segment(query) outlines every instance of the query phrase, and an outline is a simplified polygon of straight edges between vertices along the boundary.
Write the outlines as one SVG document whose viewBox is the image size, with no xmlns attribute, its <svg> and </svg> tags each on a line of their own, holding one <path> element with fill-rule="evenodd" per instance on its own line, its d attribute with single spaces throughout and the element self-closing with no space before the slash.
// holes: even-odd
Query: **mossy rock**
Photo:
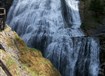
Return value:
<svg viewBox="0 0 105 76">
<path fill-rule="evenodd" d="M 6 30 L 1 31 L 0 34 L 0 45 L 4 48 L 0 50 L 1 55 L 2 59 L 1 59 L 2 61 L 8 69 L 10 73 L 14 76 L 60 76 L 60 74 L 55 68 L 50 61 L 46 59 L 42 56 L 41 52 L 35 49 L 27 47 L 27 46 L 24 42 L 16 33 L 17 32 L 12 31 L 10 27 L 7 26 L 5 29 Z"/>
</svg>

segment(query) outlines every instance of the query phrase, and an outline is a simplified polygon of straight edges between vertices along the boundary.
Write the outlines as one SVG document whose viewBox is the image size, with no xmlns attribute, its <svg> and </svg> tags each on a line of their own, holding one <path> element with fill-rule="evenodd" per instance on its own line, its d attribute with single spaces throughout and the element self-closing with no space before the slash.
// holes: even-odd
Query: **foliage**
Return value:
<svg viewBox="0 0 105 76">
<path fill-rule="evenodd" d="M 104 15 L 105 15 L 105 0 L 91 0 L 90 9 L 91 10 L 95 13 L 95 16 Z"/>
</svg>

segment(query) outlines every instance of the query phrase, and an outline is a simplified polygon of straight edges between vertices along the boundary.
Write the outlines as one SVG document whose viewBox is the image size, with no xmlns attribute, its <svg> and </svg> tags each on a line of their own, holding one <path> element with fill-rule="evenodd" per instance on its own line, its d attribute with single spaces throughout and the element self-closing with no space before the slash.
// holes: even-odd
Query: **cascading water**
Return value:
<svg viewBox="0 0 105 76">
<path fill-rule="evenodd" d="M 84 33 L 80 30 L 81 21 L 79 13 L 78 5 L 79 1 L 77 0 L 14 0 L 14 1 L 8 14 L 7 20 L 7 24 L 9 24 L 12 28 L 14 30 L 18 33 L 27 44 L 28 46 L 36 48 L 41 50 L 43 54 L 46 58 L 50 59 L 51 61 L 54 65 L 60 72 L 62 75 L 63 76 L 98 76 L 99 58 L 99 44 L 97 39 L 92 37 L 84 37 Z"/>
</svg>

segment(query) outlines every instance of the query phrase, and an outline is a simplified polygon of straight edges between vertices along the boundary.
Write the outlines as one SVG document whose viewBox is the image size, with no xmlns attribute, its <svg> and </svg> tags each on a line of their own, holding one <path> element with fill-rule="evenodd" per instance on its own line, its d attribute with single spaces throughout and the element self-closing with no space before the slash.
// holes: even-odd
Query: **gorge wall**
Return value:
<svg viewBox="0 0 105 76">
<path fill-rule="evenodd" d="M 80 9 L 81 7 L 81 14 L 83 22 L 83 25 L 82 26 L 85 32 L 88 32 L 86 33 L 90 35 L 100 33 L 104 32 L 105 34 L 105 1 L 103 0 L 81 0 Z"/>
</svg>

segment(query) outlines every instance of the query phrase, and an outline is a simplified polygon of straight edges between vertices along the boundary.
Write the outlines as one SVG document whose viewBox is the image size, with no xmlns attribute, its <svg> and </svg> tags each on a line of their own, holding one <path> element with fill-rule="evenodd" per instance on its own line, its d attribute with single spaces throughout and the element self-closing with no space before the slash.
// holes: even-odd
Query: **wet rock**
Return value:
<svg viewBox="0 0 105 76">
<path fill-rule="evenodd" d="M 80 5 L 81 8 L 80 9 L 82 21 L 83 22 L 82 27 L 87 34 L 89 35 L 94 34 L 98 31 L 99 31 L 99 28 L 103 27 L 104 28 L 103 31 L 105 31 L 105 12 L 104 14 L 105 10 L 105 1 L 103 0 L 81 0 Z"/>
<path fill-rule="evenodd" d="M 101 49 L 100 56 L 100 76 L 105 76 L 105 35 L 102 35 L 99 37 L 100 39 L 101 48 L 100 46 Z"/>
</svg>

